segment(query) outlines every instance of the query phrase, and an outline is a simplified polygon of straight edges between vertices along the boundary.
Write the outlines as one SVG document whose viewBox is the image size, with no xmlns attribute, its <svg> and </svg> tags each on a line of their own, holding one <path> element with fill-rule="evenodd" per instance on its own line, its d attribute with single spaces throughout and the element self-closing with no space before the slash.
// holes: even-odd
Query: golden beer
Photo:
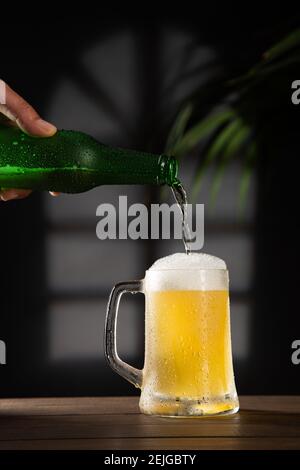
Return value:
<svg viewBox="0 0 300 470">
<path fill-rule="evenodd" d="M 189 400 L 205 400 L 205 408 L 212 413 L 218 413 L 235 407 L 235 399 L 222 403 L 217 399 L 231 393 L 234 380 L 231 356 L 231 344 L 229 318 L 229 302 L 228 291 L 188 291 L 179 291 L 150 292 L 147 297 L 148 309 L 146 320 L 146 349 L 143 385 L 162 397 L 165 401 L 162 407 L 160 400 L 154 407 L 161 408 L 167 407 L 168 398 L 179 397 Z"/>
<path fill-rule="evenodd" d="M 232 360 L 230 326 L 229 294 L 228 289 L 228 274 L 225 263 L 221 259 L 200 254 L 177 254 L 157 261 L 147 272 L 140 289 L 146 296 L 145 335 L 145 358 L 144 369 L 136 376 L 135 385 L 141 387 L 140 410 L 145 413 L 167 416 L 196 416 L 235 413 L 238 409 L 238 400 L 235 387 Z M 133 382 L 132 377 L 125 377 Z"/>
</svg>

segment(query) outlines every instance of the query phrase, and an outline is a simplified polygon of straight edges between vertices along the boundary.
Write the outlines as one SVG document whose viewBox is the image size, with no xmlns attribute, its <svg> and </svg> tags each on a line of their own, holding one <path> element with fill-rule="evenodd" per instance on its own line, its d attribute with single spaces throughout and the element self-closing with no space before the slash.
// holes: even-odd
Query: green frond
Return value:
<svg viewBox="0 0 300 470">
<path fill-rule="evenodd" d="M 297 29 L 292 32 L 288 35 L 282 40 L 273 46 L 263 54 L 263 58 L 268 61 L 270 61 L 276 59 L 293 48 L 300 46 L 300 29 Z"/>
<path fill-rule="evenodd" d="M 171 155 L 173 154 L 173 149 L 182 137 L 192 113 L 193 107 L 191 103 L 188 103 L 179 113 L 169 134 L 166 145 L 165 150 L 166 154 Z"/>
<path fill-rule="evenodd" d="M 173 156 L 179 157 L 184 154 L 189 152 L 192 149 L 204 138 L 208 136 L 213 132 L 220 126 L 228 121 L 234 117 L 234 111 L 230 109 L 226 108 L 225 110 L 210 115 L 201 121 L 186 132 L 182 138 L 173 149 Z"/>
<path fill-rule="evenodd" d="M 251 134 L 251 128 L 247 125 L 240 119 L 237 119 L 234 136 L 232 138 L 227 144 L 223 152 L 220 164 L 219 164 L 213 179 L 210 197 L 210 206 L 213 208 L 215 204 L 216 200 L 221 184 L 224 174 L 226 169 L 229 164 L 241 149 L 249 138 Z"/>
<path fill-rule="evenodd" d="M 228 143 L 234 136 L 239 126 L 240 126 L 239 119 L 235 119 L 229 122 L 219 133 L 214 139 L 205 156 L 203 162 L 200 166 L 195 176 L 194 181 L 192 193 L 192 200 L 195 200 L 198 193 L 200 189 L 202 178 L 207 169 L 215 160 L 222 152 Z"/>
<path fill-rule="evenodd" d="M 239 205 L 238 209 L 239 215 L 240 217 L 243 212 L 245 207 L 246 199 L 250 184 L 250 182 L 254 167 L 257 155 L 257 145 L 256 141 L 252 141 L 250 144 L 246 154 L 246 156 L 243 167 L 240 184 L 239 193 Z"/>
</svg>

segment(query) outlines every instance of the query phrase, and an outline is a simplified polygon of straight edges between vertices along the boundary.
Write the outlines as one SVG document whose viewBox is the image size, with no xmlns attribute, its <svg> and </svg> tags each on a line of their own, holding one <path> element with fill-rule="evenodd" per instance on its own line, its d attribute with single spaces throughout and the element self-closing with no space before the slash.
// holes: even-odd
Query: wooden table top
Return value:
<svg viewBox="0 0 300 470">
<path fill-rule="evenodd" d="M 167 449 L 171 450 L 190 449 L 235 449 L 239 450 L 262 449 L 300 449 L 300 396 L 241 396 L 240 400 L 241 410 L 237 415 L 209 418 L 164 418 L 141 415 L 138 408 L 138 397 L 96 397 L 60 398 L 0 399 L 0 450 L 76 449 L 104 449 L 108 450 L 125 449 Z"/>
</svg>

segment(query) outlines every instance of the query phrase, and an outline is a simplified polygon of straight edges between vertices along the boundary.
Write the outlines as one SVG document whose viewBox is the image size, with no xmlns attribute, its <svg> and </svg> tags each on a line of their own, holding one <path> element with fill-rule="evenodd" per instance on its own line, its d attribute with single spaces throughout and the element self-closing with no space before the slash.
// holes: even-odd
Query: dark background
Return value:
<svg viewBox="0 0 300 470">
<path fill-rule="evenodd" d="M 56 18 L 48 22 L 35 21 L 2 25 L 1 77 L 38 109 L 42 116 L 54 122 L 58 127 L 82 130 L 111 145 L 161 152 L 164 147 L 168 131 L 180 104 L 199 84 L 205 87 L 218 70 L 239 75 L 256 61 L 267 47 L 299 24 L 292 12 L 274 9 L 266 15 L 260 11 L 222 12 L 213 4 L 192 20 L 108 19 L 95 12 L 89 16 Z M 0 365 L 0 396 L 90 395 L 138 394 L 133 387 L 111 371 L 104 361 L 102 341 L 105 309 L 110 289 L 117 281 L 142 277 L 145 270 L 156 258 L 182 249 L 180 242 L 132 241 L 99 241 L 96 237 L 96 206 L 102 202 L 117 203 L 119 194 L 127 194 L 130 202 L 156 202 L 160 197 L 158 190 L 147 187 L 103 187 L 82 195 L 65 195 L 53 200 L 46 194 L 33 194 L 26 200 L 0 204 L 1 269 L 0 274 L 1 303 L 0 336 L 7 346 L 7 365 Z M 238 163 L 228 169 L 215 210 L 206 214 L 204 251 L 224 258 L 228 265 L 231 277 L 231 309 L 235 374 L 239 393 L 300 394 L 300 367 L 291 363 L 291 342 L 300 337 L 298 247 L 299 240 L 298 205 L 298 134 L 290 135 L 281 150 L 282 158 L 268 164 L 260 163 L 253 178 L 243 221 L 238 220 L 236 211 L 240 170 Z M 143 360 L 143 299 L 125 299 L 121 307 L 119 332 L 120 354 L 128 361 L 141 367 Z M 194 153 L 181 164 L 180 174 L 186 187 L 190 189 L 194 166 Z M 209 196 L 210 178 L 208 173 L 197 201 L 206 204 Z"/>
</svg>

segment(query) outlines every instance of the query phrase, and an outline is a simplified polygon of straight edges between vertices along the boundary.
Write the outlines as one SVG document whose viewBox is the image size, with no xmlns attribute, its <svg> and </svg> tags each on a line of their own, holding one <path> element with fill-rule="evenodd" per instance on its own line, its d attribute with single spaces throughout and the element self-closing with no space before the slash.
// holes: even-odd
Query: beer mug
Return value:
<svg viewBox="0 0 300 470">
<path fill-rule="evenodd" d="M 188 255 L 178 253 L 158 260 L 147 272 L 143 280 L 118 283 L 111 292 L 107 310 L 105 328 L 105 355 L 112 369 L 141 390 L 139 406 L 142 413 L 162 416 L 191 416 L 231 414 L 238 411 L 239 406 L 234 379 L 231 346 L 228 282 L 228 272 L 223 260 L 209 255 L 194 253 Z M 116 332 L 118 309 L 121 296 L 126 292 L 136 293 L 141 292 L 145 295 L 145 353 L 143 370 L 136 369 L 119 358 L 116 346 Z"/>
</svg>

